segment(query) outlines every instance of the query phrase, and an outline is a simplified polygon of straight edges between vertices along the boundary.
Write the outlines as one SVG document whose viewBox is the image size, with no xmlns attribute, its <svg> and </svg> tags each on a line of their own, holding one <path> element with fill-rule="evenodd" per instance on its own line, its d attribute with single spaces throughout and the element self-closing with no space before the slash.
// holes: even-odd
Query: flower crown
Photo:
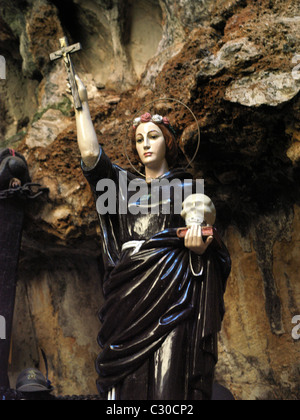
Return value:
<svg viewBox="0 0 300 420">
<path fill-rule="evenodd" d="M 143 123 L 146 123 L 150 122 L 164 124 L 172 133 L 176 138 L 176 133 L 169 120 L 167 117 L 163 117 L 157 114 L 152 116 L 150 113 L 146 113 L 140 117 L 136 118 L 133 122 L 133 129 L 136 130 L 139 125 Z"/>
</svg>

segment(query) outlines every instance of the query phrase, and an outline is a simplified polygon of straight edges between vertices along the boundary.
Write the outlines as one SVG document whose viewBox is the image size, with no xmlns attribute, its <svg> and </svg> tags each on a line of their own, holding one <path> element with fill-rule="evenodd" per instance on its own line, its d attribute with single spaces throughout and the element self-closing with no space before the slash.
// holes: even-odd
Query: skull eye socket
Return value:
<svg viewBox="0 0 300 420">
<path fill-rule="evenodd" d="M 191 209 L 193 204 L 194 203 L 189 202 L 188 203 L 184 203 L 183 208 L 186 212 L 187 211 Z"/>
</svg>

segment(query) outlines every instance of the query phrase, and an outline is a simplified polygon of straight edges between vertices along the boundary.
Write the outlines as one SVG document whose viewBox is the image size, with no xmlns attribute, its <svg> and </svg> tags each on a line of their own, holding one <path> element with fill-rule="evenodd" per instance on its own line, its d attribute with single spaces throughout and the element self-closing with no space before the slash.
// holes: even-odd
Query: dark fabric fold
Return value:
<svg viewBox="0 0 300 420">
<path fill-rule="evenodd" d="M 214 366 L 217 360 L 217 345 L 216 334 L 220 330 L 224 312 L 224 295 L 231 265 L 229 254 L 221 240 L 215 240 L 202 257 L 203 273 L 200 277 L 194 277 L 190 268 L 190 252 L 184 245 L 184 240 L 177 237 L 177 229 L 184 226 L 184 220 L 174 210 L 175 197 L 173 191 L 170 200 L 170 212 L 166 214 L 162 212 L 154 216 L 150 213 L 134 215 L 130 213 L 99 215 L 101 230 L 101 243 L 105 272 L 102 283 L 105 302 L 99 314 L 102 326 L 98 336 L 98 342 L 102 349 L 96 361 L 96 369 L 99 375 L 97 385 L 100 392 L 104 393 L 117 386 L 120 399 L 126 399 L 129 388 L 123 384 L 136 383 L 143 384 L 143 389 L 135 389 L 134 395 L 136 399 L 147 394 L 149 398 L 154 395 L 158 398 L 168 395 L 184 398 L 198 398 L 203 391 L 209 397 L 211 380 L 203 379 L 208 373 L 212 379 Z M 128 200 L 122 204 L 128 205 L 132 192 L 125 198 L 120 194 L 119 176 L 125 172 L 111 162 L 101 149 L 97 165 L 91 170 L 83 169 L 97 200 L 101 194 L 96 187 L 99 180 L 108 177 L 116 184 L 117 201 Z M 156 356 L 161 364 L 166 345 L 169 350 L 172 361 L 168 379 L 158 386 L 154 360 Z M 161 178 L 171 181 L 179 179 L 181 183 L 181 192 L 188 185 L 192 185 L 194 191 L 195 186 L 191 175 L 181 169 L 170 171 Z M 129 249 L 122 251 L 122 246 L 126 241 L 145 241 L 137 254 L 133 254 Z M 176 387 L 177 391 L 172 393 L 174 377 L 182 380 Z M 137 177 L 128 173 L 128 182 Z M 148 383 L 145 379 L 148 374 Z"/>
<path fill-rule="evenodd" d="M 105 284 L 106 302 L 100 313 L 100 318 L 103 324 L 97 340 L 103 349 L 97 360 L 96 365 L 99 376 L 98 381 L 99 388 L 103 393 L 109 389 L 143 364 L 149 357 L 161 344 L 172 330 L 181 323 L 187 320 L 193 324 L 193 333 L 191 349 L 192 355 L 191 374 L 195 376 L 199 375 L 197 363 L 197 349 L 201 352 L 201 341 L 207 336 L 214 332 L 219 331 L 224 313 L 223 296 L 226 281 L 226 277 L 222 276 L 218 261 L 211 256 L 205 265 L 204 275 L 202 279 L 193 277 L 190 270 L 189 261 L 189 252 L 184 246 L 184 241 L 176 236 L 176 229 L 168 229 L 159 233 L 144 243 L 138 254 L 125 256 L 111 273 Z"/>
</svg>

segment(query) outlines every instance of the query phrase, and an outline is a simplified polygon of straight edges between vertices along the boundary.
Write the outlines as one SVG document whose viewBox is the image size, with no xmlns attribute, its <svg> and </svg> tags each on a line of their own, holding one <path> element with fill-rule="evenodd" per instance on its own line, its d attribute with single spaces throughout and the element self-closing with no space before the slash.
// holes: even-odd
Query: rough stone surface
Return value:
<svg viewBox="0 0 300 420">
<path fill-rule="evenodd" d="M 50 146 L 52 142 L 56 140 L 57 136 L 62 130 L 67 124 L 68 126 L 69 121 L 59 110 L 49 109 L 45 113 L 37 122 L 33 123 L 26 137 L 26 144 L 29 148 L 40 147 L 45 147 Z"/>
<path fill-rule="evenodd" d="M 270 328 L 268 312 L 270 309 L 266 308 L 266 298 L 272 303 L 271 286 L 262 281 L 261 261 L 259 260 L 253 232 L 243 238 L 234 227 L 228 230 L 226 239 L 232 255 L 239 255 L 238 259 L 233 257 L 233 269 L 226 294 L 226 302 L 227 312 L 225 316 L 222 333 L 220 337 L 220 360 L 217 370 L 217 379 L 226 384 L 232 384 L 231 390 L 239 399 L 248 400 L 279 400 L 297 400 L 299 396 L 299 343 L 294 341 L 291 335 L 293 326 L 291 322 L 293 315 L 299 312 L 299 297 L 300 289 L 298 279 L 298 260 L 299 232 L 298 228 L 300 212 L 299 206 L 296 206 L 292 216 L 292 225 L 286 229 L 283 238 L 274 242 L 271 272 L 273 290 L 280 305 L 276 310 L 277 315 L 280 319 L 280 330 L 274 331 L 274 325 Z M 281 220 L 285 226 L 285 216 Z"/>
<path fill-rule="evenodd" d="M 28 159 L 32 180 L 50 188 L 49 197 L 30 205 L 27 209 L 20 268 L 10 375 L 13 387 L 17 374 L 24 368 L 33 365 L 45 370 L 39 349 L 43 347 L 49 359 L 50 375 L 58 394 L 96 394 L 94 362 L 98 349 L 96 338 L 99 327 L 96 311 L 102 306 L 101 277 L 103 273 L 99 252 L 97 216 L 92 195 L 81 172 L 73 110 L 66 94 L 66 74 L 62 62 L 49 63 L 48 55 L 58 49 L 58 39 L 65 34 L 71 42 L 82 42 L 83 51 L 74 55 L 74 65 L 88 88 L 92 116 L 99 139 L 109 157 L 119 166 L 130 168 L 123 150 L 123 140 L 128 137 L 132 120 L 140 110 L 168 114 L 177 132 L 182 150 L 182 164 L 194 154 L 198 139 L 195 121 L 186 108 L 167 100 L 148 107 L 148 103 L 158 98 L 176 98 L 191 108 L 201 126 L 201 147 L 191 170 L 196 178 L 205 178 L 205 190 L 217 207 L 218 227 L 230 250 L 234 265 L 226 294 L 227 311 L 220 339 L 220 359 L 217 371 L 217 380 L 229 388 L 237 399 L 299 399 L 299 362 L 300 342 L 292 338 L 292 318 L 300 313 L 299 265 L 300 175 L 300 108 L 299 85 L 300 6 L 297 0 L 203 0 L 199 1 L 147 0 L 123 1 L 119 0 L 19 1 L 2 0 L 0 14 L 0 54 L 6 57 L 8 79 L 0 81 L 0 146 L 16 147 Z"/>
<path fill-rule="evenodd" d="M 232 83 L 228 88 L 225 95 L 225 99 L 243 105 L 252 107 L 264 105 L 276 106 L 289 101 L 295 97 L 300 92 L 300 83 L 295 80 L 292 73 L 282 73 L 276 74 L 263 71 L 253 76 L 248 76 Z"/>
</svg>

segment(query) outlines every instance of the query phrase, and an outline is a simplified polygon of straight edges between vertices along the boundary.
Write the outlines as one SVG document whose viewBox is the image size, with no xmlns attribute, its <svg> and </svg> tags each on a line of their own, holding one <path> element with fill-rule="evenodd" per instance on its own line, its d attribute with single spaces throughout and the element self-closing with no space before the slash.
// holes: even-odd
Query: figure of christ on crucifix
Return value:
<svg viewBox="0 0 300 420">
<path fill-rule="evenodd" d="M 58 59 L 63 58 L 65 63 L 66 68 L 69 82 L 73 98 L 74 106 L 76 110 L 82 110 L 82 104 L 79 96 L 77 87 L 75 79 L 75 72 L 70 56 L 73 53 L 80 51 L 82 48 L 80 43 L 75 44 L 71 46 L 69 46 L 67 38 L 64 37 L 60 39 L 60 43 L 61 49 L 54 53 L 50 54 L 50 61 L 54 61 Z"/>
<path fill-rule="evenodd" d="M 174 212 L 174 197 L 170 197 L 170 213 L 153 214 L 149 211 L 133 215 L 129 210 L 127 214 L 99 214 L 101 230 L 101 245 L 105 271 L 103 282 L 103 291 L 105 302 L 99 313 L 102 326 L 98 336 L 98 342 L 102 349 L 96 361 L 98 376 L 97 384 L 99 392 L 110 399 L 125 400 L 211 400 L 215 366 L 217 361 L 217 334 L 220 330 L 224 312 L 223 298 L 231 266 L 229 254 L 223 242 L 216 241 L 213 236 L 203 239 L 200 226 L 192 223 L 184 237 L 178 237 L 177 230 L 186 225 L 181 215 Z M 132 150 L 139 158 L 144 167 L 145 175 L 150 194 L 151 183 L 157 180 L 181 179 L 183 190 L 186 182 L 194 185 L 193 177 L 184 169 L 177 168 L 178 142 L 167 117 L 147 113 L 134 120 L 131 141 Z M 119 190 L 119 176 L 123 169 L 111 162 L 100 145 L 91 119 L 86 88 L 74 71 L 74 86 L 70 82 L 73 95 L 77 90 L 82 107 L 75 107 L 78 143 L 82 159 L 82 170 L 91 187 L 96 199 L 103 193 L 96 190 L 98 180 L 110 178 Z M 65 47 L 55 54 L 55 58 L 64 57 L 68 69 L 72 68 L 69 55 L 74 51 L 73 47 Z M 210 219 L 213 206 L 208 203 L 205 218 Z M 128 182 L 141 176 L 127 173 Z M 133 193 L 129 191 L 126 197 L 128 204 Z"/>
</svg>

